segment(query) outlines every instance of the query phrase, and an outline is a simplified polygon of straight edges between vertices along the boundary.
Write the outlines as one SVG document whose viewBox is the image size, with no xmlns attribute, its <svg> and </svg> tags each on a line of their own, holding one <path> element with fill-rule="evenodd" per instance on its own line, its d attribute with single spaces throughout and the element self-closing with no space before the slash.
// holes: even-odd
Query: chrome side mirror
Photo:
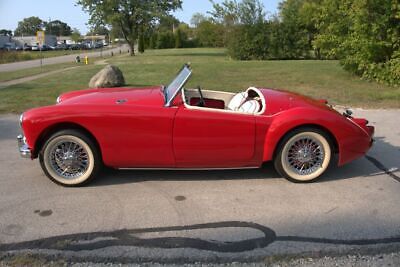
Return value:
<svg viewBox="0 0 400 267">
<path fill-rule="evenodd" d="M 353 111 L 350 109 L 346 109 L 344 113 L 342 114 L 345 116 L 349 118 L 351 118 L 353 114 Z"/>
</svg>

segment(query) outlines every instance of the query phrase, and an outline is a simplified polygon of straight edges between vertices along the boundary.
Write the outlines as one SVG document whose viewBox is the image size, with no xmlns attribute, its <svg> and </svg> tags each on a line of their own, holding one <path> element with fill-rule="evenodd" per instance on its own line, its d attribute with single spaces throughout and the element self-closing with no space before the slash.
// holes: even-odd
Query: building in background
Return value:
<svg viewBox="0 0 400 267">
<path fill-rule="evenodd" d="M 103 45 L 107 45 L 109 40 L 107 35 L 93 35 L 89 36 L 84 36 L 85 43 L 86 42 L 91 42 L 93 44 L 97 43 L 101 43 Z"/>
<path fill-rule="evenodd" d="M 59 45 L 64 44 L 69 45 L 76 44 L 76 42 L 72 40 L 71 36 L 58 36 L 57 38 L 57 42 Z"/>
<path fill-rule="evenodd" d="M 1 49 L 5 48 L 6 44 L 12 43 L 11 42 L 11 37 L 9 36 L 0 35 L 0 49 Z"/>
<path fill-rule="evenodd" d="M 108 45 L 108 36 L 104 35 L 94 35 L 92 36 L 82 36 L 82 38 L 78 43 L 88 44 L 93 46 L 96 44 Z M 58 36 L 57 39 L 57 43 L 60 44 L 65 44 L 69 45 L 76 44 L 76 42 L 72 40 L 71 36 Z"/>
<path fill-rule="evenodd" d="M 35 36 L 19 36 L 17 37 L 12 37 L 12 41 L 16 43 L 17 46 L 23 46 L 27 45 L 32 46 L 38 45 L 37 37 Z M 45 36 L 44 45 L 51 46 L 56 46 L 57 44 L 57 37 L 54 35 L 46 34 Z"/>
<path fill-rule="evenodd" d="M 75 49 L 90 49 L 101 48 L 109 44 L 109 36 L 105 35 L 82 36 L 79 40 L 72 40 L 71 36 L 57 36 L 49 34 L 45 34 L 45 39 L 43 45 L 49 48 L 54 49 L 57 47 L 63 47 Z M 24 49 L 24 47 L 38 47 L 38 41 L 36 36 L 16 36 L 12 37 L 6 36 L 0 36 L 0 49 L 12 50 L 16 50 L 17 47 L 20 50 Z"/>
</svg>

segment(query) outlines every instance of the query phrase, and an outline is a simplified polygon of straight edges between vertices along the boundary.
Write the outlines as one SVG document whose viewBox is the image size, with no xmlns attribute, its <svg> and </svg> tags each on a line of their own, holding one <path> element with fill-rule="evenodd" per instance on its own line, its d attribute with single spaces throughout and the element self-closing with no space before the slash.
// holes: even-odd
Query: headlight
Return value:
<svg viewBox="0 0 400 267">
<path fill-rule="evenodd" d="M 23 119 L 24 113 L 22 113 L 19 118 L 20 126 L 22 126 Z"/>
<path fill-rule="evenodd" d="M 58 105 L 61 101 L 61 99 L 59 95 L 56 100 L 56 102 Z"/>
</svg>

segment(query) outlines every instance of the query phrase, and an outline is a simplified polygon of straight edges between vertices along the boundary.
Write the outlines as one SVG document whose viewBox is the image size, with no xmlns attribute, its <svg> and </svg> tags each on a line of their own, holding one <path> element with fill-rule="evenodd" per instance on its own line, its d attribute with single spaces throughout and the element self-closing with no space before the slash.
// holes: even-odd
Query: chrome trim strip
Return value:
<svg viewBox="0 0 400 267">
<path fill-rule="evenodd" d="M 146 168 L 116 168 L 119 170 L 179 170 L 185 171 L 190 170 L 188 171 L 197 170 L 211 170 L 209 171 L 216 170 L 232 170 L 251 169 L 258 169 L 261 167 L 259 166 L 254 166 L 250 167 L 236 167 L 218 168 L 177 168 L 179 167 L 173 168 L 150 168 L 152 167 Z"/>
<path fill-rule="evenodd" d="M 19 122 L 21 128 L 22 126 L 23 119 L 24 117 L 24 113 L 22 113 L 21 115 L 20 113 Z"/>
<path fill-rule="evenodd" d="M 31 151 L 26 143 L 25 138 L 23 135 L 18 135 L 17 138 L 18 144 L 20 155 L 23 158 L 31 158 Z"/>
</svg>

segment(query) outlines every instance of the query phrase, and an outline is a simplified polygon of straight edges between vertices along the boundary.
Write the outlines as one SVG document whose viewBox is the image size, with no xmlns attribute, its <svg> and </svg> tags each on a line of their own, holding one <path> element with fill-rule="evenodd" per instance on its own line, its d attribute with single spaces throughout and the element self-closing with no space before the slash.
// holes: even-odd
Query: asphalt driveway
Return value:
<svg viewBox="0 0 400 267">
<path fill-rule="evenodd" d="M 32 250 L 48 254 L 61 253 L 68 256 L 102 259 L 116 258 L 137 261 L 155 261 L 170 262 L 193 261 L 256 261 L 270 255 L 300 253 L 346 252 L 352 250 L 398 250 L 400 246 L 400 130 L 399 122 L 400 110 L 355 110 L 356 115 L 368 118 L 376 127 L 376 143 L 367 156 L 342 167 L 331 170 L 318 182 L 310 184 L 293 184 L 278 176 L 269 164 L 259 170 L 217 171 L 107 171 L 85 188 L 63 188 L 54 184 L 43 175 L 38 162 L 19 158 L 15 138 L 19 131 L 17 115 L 0 116 L 0 252 Z"/>
</svg>

